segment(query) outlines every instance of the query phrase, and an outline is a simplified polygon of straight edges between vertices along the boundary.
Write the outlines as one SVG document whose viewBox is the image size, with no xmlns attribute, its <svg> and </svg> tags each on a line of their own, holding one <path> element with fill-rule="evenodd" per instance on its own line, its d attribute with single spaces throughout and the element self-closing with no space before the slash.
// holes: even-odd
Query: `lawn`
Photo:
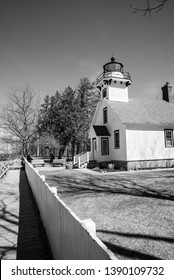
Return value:
<svg viewBox="0 0 174 280">
<path fill-rule="evenodd" d="M 50 186 L 56 186 L 59 197 L 82 219 L 90 218 L 96 223 L 97 231 L 97 235 L 115 254 L 118 259 L 134 259 L 138 260 L 145 259 L 174 259 L 174 170 L 146 171 L 140 171 L 106 174 L 102 174 L 93 175 L 77 170 L 69 170 L 65 169 L 60 171 L 41 171 L 38 173 L 46 175 L 46 180 Z"/>
</svg>

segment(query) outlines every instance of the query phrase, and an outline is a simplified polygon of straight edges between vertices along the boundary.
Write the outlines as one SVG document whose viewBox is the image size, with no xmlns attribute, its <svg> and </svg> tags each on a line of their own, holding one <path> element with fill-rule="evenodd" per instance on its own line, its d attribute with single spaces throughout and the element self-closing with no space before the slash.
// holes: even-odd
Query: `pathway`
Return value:
<svg viewBox="0 0 174 280">
<path fill-rule="evenodd" d="M 52 255 L 49 246 L 47 238 L 41 221 L 39 212 L 29 184 L 24 171 L 22 170 L 10 170 L 5 178 L 0 183 L 0 259 L 20 259 L 24 260 L 29 259 L 35 260 L 38 259 L 52 259 Z"/>
</svg>

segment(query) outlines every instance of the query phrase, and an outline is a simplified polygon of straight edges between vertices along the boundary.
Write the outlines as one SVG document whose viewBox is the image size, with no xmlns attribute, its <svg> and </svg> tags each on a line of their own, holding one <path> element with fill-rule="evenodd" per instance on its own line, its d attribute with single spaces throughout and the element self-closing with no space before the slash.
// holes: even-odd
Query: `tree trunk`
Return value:
<svg viewBox="0 0 174 280">
<path fill-rule="evenodd" d="M 22 147 L 22 152 L 24 157 L 26 157 L 28 153 L 27 146 L 26 142 L 24 141 L 23 140 Z"/>
<path fill-rule="evenodd" d="M 63 156 L 65 149 L 65 147 L 61 147 L 59 150 L 59 154 L 58 157 L 60 160 Z"/>
<path fill-rule="evenodd" d="M 79 154 L 80 154 L 81 150 L 81 146 L 79 142 L 77 145 L 77 149 L 76 153 Z"/>
<path fill-rule="evenodd" d="M 73 139 L 71 143 L 71 147 L 72 155 L 72 160 L 74 158 L 75 152 L 75 140 Z"/>
</svg>

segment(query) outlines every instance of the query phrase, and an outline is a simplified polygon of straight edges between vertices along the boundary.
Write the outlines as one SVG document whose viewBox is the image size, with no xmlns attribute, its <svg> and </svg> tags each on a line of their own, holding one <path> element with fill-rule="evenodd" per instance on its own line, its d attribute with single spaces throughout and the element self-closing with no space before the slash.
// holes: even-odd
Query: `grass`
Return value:
<svg viewBox="0 0 174 280">
<path fill-rule="evenodd" d="M 118 259 L 174 259 L 174 170 L 161 171 L 116 173 L 100 175 L 100 174 L 94 175 L 82 172 L 78 170 L 62 170 L 60 171 L 40 171 L 40 174 L 44 174 L 50 186 L 56 186 L 59 197 L 82 219 L 90 218 L 96 223 L 97 231 L 97 235 L 115 254 Z"/>
</svg>

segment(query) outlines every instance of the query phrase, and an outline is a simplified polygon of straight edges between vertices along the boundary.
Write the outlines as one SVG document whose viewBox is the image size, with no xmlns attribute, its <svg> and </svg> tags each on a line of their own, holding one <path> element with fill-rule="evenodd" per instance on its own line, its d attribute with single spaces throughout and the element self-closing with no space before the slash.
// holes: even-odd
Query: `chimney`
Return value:
<svg viewBox="0 0 174 280">
<path fill-rule="evenodd" d="M 161 88 L 162 90 L 162 97 L 163 97 L 162 99 L 170 103 L 174 103 L 174 93 L 172 93 L 172 86 L 168 83 L 170 82 L 166 82 L 166 84 Z"/>
</svg>

